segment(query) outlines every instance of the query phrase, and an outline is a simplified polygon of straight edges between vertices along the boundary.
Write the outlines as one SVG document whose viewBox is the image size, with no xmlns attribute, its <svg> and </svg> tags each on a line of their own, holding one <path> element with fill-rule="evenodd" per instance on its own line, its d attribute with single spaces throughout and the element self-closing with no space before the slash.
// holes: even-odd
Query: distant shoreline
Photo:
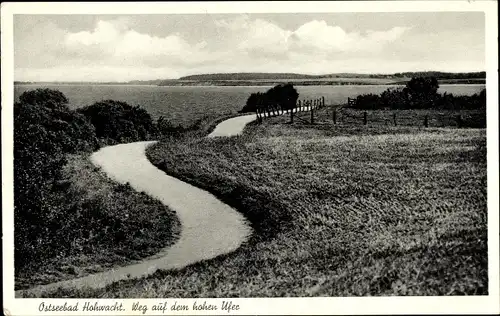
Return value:
<svg viewBox="0 0 500 316">
<path fill-rule="evenodd" d="M 389 82 L 382 82 L 374 80 L 368 81 L 349 81 L 345 80 L 334 81 L 322 80 L 306 80 L 302 81 L 288 80 L 265 81 L 257 80 L 250 81 L 228 80 L 217 81 L 173 80 L 168 82 L 156 83 L 141 83 L 115 82 L 111 83 L 105 82 L 14 82 L 14 85 L 100 85 L 121 86 L 125 85 L 132 86 L 274 86 L 281 83 L 285 83 L 289 82 L 296 86 L 339 86 L 352 85 L 356 86 L 363 85 L 404 85 L 407 80 L 401 80 Z M 438 79 L 440 84 L 452 85 L 455 84 L 465 84 L 469 85 L 482 84 L 486 84 L 486 79 Z"/>
</svg>

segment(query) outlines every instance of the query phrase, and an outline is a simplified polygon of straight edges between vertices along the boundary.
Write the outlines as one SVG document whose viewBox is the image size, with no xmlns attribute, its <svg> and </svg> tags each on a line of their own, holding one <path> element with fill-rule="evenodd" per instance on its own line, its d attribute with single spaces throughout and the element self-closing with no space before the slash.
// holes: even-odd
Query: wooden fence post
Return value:
<svg viewBox="0 0 500 316">
<path fill-rule="evenodd" d="M 322 97 L 322 107 L 326 106 L 325 105 L 325 99 L 323 95 Z"/>
<path fill-rule="evenodd" d="M 367 113 L 365 110 L 363 120 L 363 125 L 367 125 Z"/>
<path fill-rule="evenodd" d="M 314 118 L 313 109 L 311 106 L 310 110 L 311 116 L 311 124 L 314 124 Z"/>
<path fill-rule="evenodd" d="M 336 117 L 337 117 L 336 113 L 336 109 L 333 109 L 333 123 L 336 124 Z"/>
<path fill-rule="evenodd" d="M 427 127 L 428 127 L 428 115 L 425 115 L 424 122 L 424 126 Z"/>
</svg>

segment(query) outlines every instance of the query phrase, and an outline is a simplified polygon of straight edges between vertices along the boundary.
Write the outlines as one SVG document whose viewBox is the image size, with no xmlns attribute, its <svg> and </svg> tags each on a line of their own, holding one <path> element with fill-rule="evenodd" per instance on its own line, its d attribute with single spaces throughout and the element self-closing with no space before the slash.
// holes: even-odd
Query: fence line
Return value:
<svg viewBox="0 0 500 316">
<path fill-rule="evenodd" d="M 417 124 L 410 124 L 413 126 L 419 126 L 428 127 L 431 125 L 431 121 L 437 121 L 442 123 L 438 126 L 456 126 L 460 128 L 468 126 L 467 122 L 471 123 L 470 118 L 474 124 L 485 127 L 485 118 L 481 118 L 478 116 L 484 116 L 483 113 L 474 111 L 469 113 L 468 122 L 462 114 L 450 113 L 448 114 L 438 113 L 439 110 L 432 110 L 431 108 L 427 114 L 416 117 L 412 120 Z M 373 122 L 377 122 L 377 120 L 369 117 L 368 113 L 366 110 L 362 112 L 362 117 L 351 115 L 347 112 L 343 112 L 339 119 L 343 122 L 347 121 L 344 119 L 353 119 L 357 122 L 361 122 L 365 125 L 368 125 L 370 121 Z M 337 124 L 339 117 L 336 108 L 341 109 L 355 105 L 356 105 L 356 98 L 347 97 L 347 104 L 344 104 L 336 106 L 332 106 L 332 120 L 333 124 Z M 392 123 L 390 117 L 378 118 L 384 121 L 385 125 L 392 125 L 396 126 L 401 125 L 409 125 L 404 123 L 404 121 L 408 121 L 408 117 L 402 116 L 398 116 L 395 112 L 392 115 Z M 382 112 L 385 110 L 371 110 L 371 112 L 378 111 Z M 363 111 L 361 110 L 352 110 L 355 111 Z M 437 111 L 434 113 L 431 111 Z"/>
<path fill-rule="evenodd" d="M 485 125 L 482 118 L 477 118 L 482 114 L 473 112 L 469 116 L 465 112 L 465 117 L 461 114 L 452 113 L 448 114 L 438 113 L 423 113 L 404 113 L 405 110 L 401 110 L 401 115 L 399 112 L 395 113 L 390 110 L 375 110 L 367 111 L 348 109 L 345 104 L 340 104 L 336 105 L 329 105 L 328 108 L 331 109 L 331 114 L 327 113 L 326 122 L 331 122 L 335 125 L 340 124 L 357 124 L 367 126 L 375 124 L 382 124 L 388 126 L 416 126 L 427 127 L 456 126 L 460 128 L 468 126 L 472 123 L 479 126 Z M 257 117 L 260 122 L 265 118 L 274 117 L 289 114 L 291 124 L 296 118 L 300 123 L 308 124 L 325 123 L 325 116 L 321 115 L 318 120 L 316 111 L 325 107 L 325 97 L 305 99 L 298 100 L 294 108 L 285 110 L 277 107 L 261 108 L 257 108 Z M 295 114 L 310 111 L 310 118 L 299 117 Z M 355 99 L 348 98 L 348 102 L 352 103 Z"/>
<path fill-rule="evenodd" d="M 283 109 L 276 106 L 266 106 L 268 107 L 257 106 L 256 110 L 257 118 L 261 122 L 263 118 L 274 117 L 290 113 L 290 121 L 293 122 L 294 114 L 299 112 L 310 111 L 311 113 L 311 124 L 314 124 L 314 110 L 322 108 L 325 106 L 325 99 L 323 95 L 322 97 L 313 99 L 306 99 L 298 100 L 293 108 L 289 109 Z"/>
<path fill-rule="evenodd" d="M 422 113 L 415 113 L 410 110 L 402 110 L 396 113 L 390 110 L 375 110 L 367 111 L 346 109 L 342 106 L 337 106 L 331 105 L 331 114 L 323 116 L 321 122 L 330 122 L 336 125 L 340 123 L 346 124 L 372 125 L 381 123 L 387 126 L 412 126 L 433 127 L 455 126 L 459 128 L 470 126 L 481 127 L 485 127 L 485 114 L 480 111 L 472 111 L 468 113 L 441 113 L 436 110 L 429 110 Z"/>
</svg>

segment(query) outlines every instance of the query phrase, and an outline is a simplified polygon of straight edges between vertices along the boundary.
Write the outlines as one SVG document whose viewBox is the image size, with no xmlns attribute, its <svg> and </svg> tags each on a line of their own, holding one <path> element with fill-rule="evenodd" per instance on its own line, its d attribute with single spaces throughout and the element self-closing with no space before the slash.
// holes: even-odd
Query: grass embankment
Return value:
<svg viewBox="0 0 500 316">
<path fill-rule="evenodd" d="M 59 236 L 54 236 L 55 240 L 72 240 L 71 247 L 61 249 L 59 255 L 46 259 L 28 263 L 20 270 L 16 272 L 16 289 L 27 288 L 34 285 L 49 283 L 83 276 L 115 267 L 126 265 L 156 253 L 161 249 L 174 243 L 180 231 L 180 224 L 174 213 L 161 203 L 143 193 L 137 192 L 127 184 L 123 185 L 112 181 L 101 171 L 90 162 L 88 155 L 73 155 L 68 157 L 68 161 L 63 170 L 63 179 L 52 193 L 51 199 L 59 202 L 58 206 L 65 213 L 53 212 L 65 217 L 53 223 L 64 223 L 58 230 Z"/>
<path fill-rule="evenodd" d="M 218 297 L 408 295 L 442 295 L 487 294 L 486 130 L 468 129 L 421 129 L 412 127 L 326 126 L 282 125 L 273 120 L 249 127 L 246 135 L 228 139 L 197 139 L 158 144 L 148 150 L 149 160 L 169 174 L 208 190 L 243 213 L 251 222 L 255 230 L 253 238 L 233 254 L 190 266 L 180 271 L 160 271 L 147 278 L 120 282 L 98 291 L 77 290 L 46 294 L 49 296 L 106 297 Z"/>
</svg>

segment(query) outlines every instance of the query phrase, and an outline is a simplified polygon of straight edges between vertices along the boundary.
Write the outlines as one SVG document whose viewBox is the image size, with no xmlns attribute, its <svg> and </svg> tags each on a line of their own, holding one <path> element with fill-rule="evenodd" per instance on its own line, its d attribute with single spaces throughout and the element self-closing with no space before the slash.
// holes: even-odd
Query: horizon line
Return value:
<svg viewBox="0 0 500 316">
<path fill-rule="evenodd" d="M 359 72 L 349 72 L 327 73 L 321 73 L 317 74 L 311 73 L 278 72 L 222 72 L 200 73 L 184 75 L 177 78 L 166 78 L 144 79 L 133 79 L 125 81 L 105 81 L 107 80 L 99 81 L 73 80 L 60 80 L 44 81 L 22 80 L 14 80 L 14 83 L 118 83 L 128 83 L 136 81 L 139 82 L 155 81 L 178 80 L 195 81 L 197 80 L 181 79 L 185 77 L 208 75 L 219 75 L 242 74 L 271 74 L 280 75 L 285 74 L 296 75 L 311 76 L 344 75 L 363 75 L 386 76 L 409 73 L 420 73 L 433 72 L 447 74 L 468 74 L 484 72 L 486 76 L 486 70 L 465 71 L 453 72 L 437 70 L 419 70 L 417 71 L 403 71 L 387 73 L 377 72 L 379 73 Z M 210 79 L 216 81 L 222 81 L 225 79 Z M 282 79 L 261 79 L 264 80 L 284 80 Z M 234 80 L 237 81 L 243 81 L 247 79 Z M 307 77 L 302 79 L 308 79 Z"/>
</svg>

